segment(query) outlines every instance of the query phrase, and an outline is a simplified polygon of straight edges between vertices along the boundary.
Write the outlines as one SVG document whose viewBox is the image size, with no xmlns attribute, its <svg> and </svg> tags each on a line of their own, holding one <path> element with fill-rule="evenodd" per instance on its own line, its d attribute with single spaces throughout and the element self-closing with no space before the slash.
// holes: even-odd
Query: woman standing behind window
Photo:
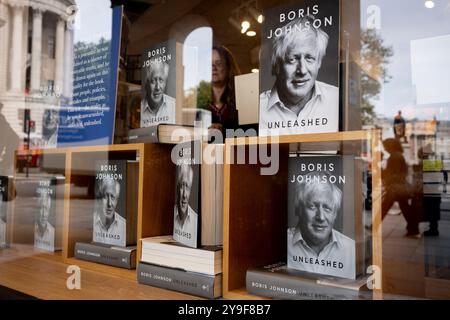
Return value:
<svg viewBox="0 0 450 320">
<path fill-rule="evenodd" d="M 212 53 L 212 101 L 209 103 L 208 108 L 212 114 L 212 125 L 211 127 L 222 131 L 222 135 L 226 133 L 226 129 L 236 129 L 238 126 L 238 112 L 236 108 L 234 84 L 234 76 L 239 75 L 240 72 L 234 58 L 229 50 L 222 46 L 214 46 Z"/>
</svg>

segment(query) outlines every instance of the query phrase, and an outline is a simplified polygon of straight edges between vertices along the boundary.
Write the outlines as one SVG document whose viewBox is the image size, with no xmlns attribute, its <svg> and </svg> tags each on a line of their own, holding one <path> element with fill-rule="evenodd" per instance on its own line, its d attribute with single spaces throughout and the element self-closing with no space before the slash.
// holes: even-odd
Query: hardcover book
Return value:
<svg viewBox="0 0 450 320">
<path fill-rule="evenodd" d="M 260 107 L 259 132 L 260 136 L 328 132 L 337 132 L 339 128 L 339 75 L 338 71 L 339 55 L 339 1 L 316 0 L 274 7 L 265 11 L 262 29 L 260 64 L 260 94 L 259 103 Z"/>
<path fill-rule="evenodd" d="M 174 210 L 174 221 L 173 238 L 177 241 L 187 246 L 197 248 L 201 243 L 201 200 L 200 177 L 201 149 L 201 141 L 190 141 L 177 144 L 172 150 L 172 158 L 176 165 L 176 184 Z"/>
<path fill-rule="evenodd" d="M 193 272 L 189 272 L 175 268 L 171 268 L 139 262 L 137 271 L 138 273 L 138 283 L 145 284 L 166 289 L 182 292 L 210 299 L 220 297 L 222 294 L 222 274 L 211 276 Z"/>
<path fill-rule="evenodd" d="M 61 203 L 63 200 L 64 177 L 52 177 L 46 178 L 42 177 L 35 181 L 35 195 L 37 199 L 37 206 L 34 229 L 34 247 L 51 252 L 61 250 L 62 246 L 62 208 Z"/>
<path fill-rule="evenodd" d="M 246 275 L 246 289 L 251 294 L 279 299 L 302 300 L 314 299 L 315 300 L 335 300 L 358 299 L 372 299 L 371 293 L 367 288 L 367 277 L 362 277 L 352 280 L 327 276 L 319 276 L 308 273 L 287 268 L 286 263 L 278 263 L 261 267 L 248 269 Z"/>
<path fill-rule="evenodd" d="M 9 230 L 8 225 L 10 216 L 9 211 L 10 213 L 10 202 L 13 197 L 13 178 L 9 176 L 0 176 L 0 249 L 8 246 L 10 241 L 9 236 Z"/>
<path fill-rule="evenodd" d="M 142 58 L 142 88 L 141 111 L 141 127 L 146 127 L 163 123 L 176 123 L 176 86 L 177 76 L 176 74 L 177 66 L 176 40 L 172 39 L 153 46 L 144 51 Z"/>
<path fill-rule="evenodd" d="M 100 263 L 113 266 L 118 267 L 129 269 L 136 269 L 136 246 L 122 247 L 112 246 L 96 243 L 89 243 L 77 242 L 75 245 L 75 257 L 79 259 Z"/>
<path fill-rule="evenodd" d="M 300 156 L 289 158 L 288 168 L 289 172 L 288 193 L 287 266 L 290 268 L 314 273 L 346 278 L 355 279 L 364 269 L 364 237 L 362 185 L 362 174 L 360 168 L 360 161 L 352 156 Z"/>
<path fill-rule="evenodd" d="M 93 240 L 94 242 L 123 247 L 136 244 L 137 206 L 138 186 L 138 162 L 134 161 L 120 160 L 113 160 L 109 161 L 97 160 L 95 166 L 96 166 L 95 185 L 95 200 L 93 216 Z"/>
<path fill-rule="evenodd" d="M 222 272 L 222 256 L 223 250 L 221 246 L 202 246 L 198 248 L 189 248 L 173 240 L 172 236 L 159 236 L 159 237 L 142 238 L 142 248 L 141 261 L 144 262 L 175 268 L 179 268 L 188 271 L 212 275 L 218 274 Z"/>
</svg>

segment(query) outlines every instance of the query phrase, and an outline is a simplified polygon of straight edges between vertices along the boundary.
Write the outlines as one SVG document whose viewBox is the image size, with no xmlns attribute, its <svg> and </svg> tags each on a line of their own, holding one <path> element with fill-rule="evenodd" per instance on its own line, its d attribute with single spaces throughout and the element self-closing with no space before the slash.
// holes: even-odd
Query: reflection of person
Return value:
<svg viewBox="0 0 450 320">
<path fill-rule="evenodd" d="M 0 187 L 0 247 L 3 247 L 6 243 L 6 213 L 4 208 L 3 199 L 3 193 Z"/>
<path fill-rule="evenodd" d="M 55 228 L 50 224 L 49 219 L 52 206 L 52 201 L 51 194 L 49 194 L 45 188 L 40 194 L 39 199 L 39 207 L 38 216 L 36 220 L 35 227 L 35 234 L 34 245 L 39 248 L 52 251 L 54 248 Z"/>
<path fill-rule="evenodd" d="M 276 79 L 272 89 L 260 94 L 260 135 L 270 134 L 270 130 L 276 130 L 272 134 L 292 134 L 306 132 L 333 132 L 338 131 L 338 113 L 339 93 L 337 87 L 316 80 L 328 45 L 328 36 L 322 29 L 311 27 L 302 27 L 297 31 L 298 26 L 313 25 L 314 17 L 306 16 L 291 21 L 284 27 L 296 30 L 273 38 L 272 47 L 272 73 Z"/>
<path fill-rule="evenodd" d="M 10 125 L 7 119 L 2 114 L 3 105 L 4 104 L 0 103 L 0 126 L 1 130 L 0 139 L 0 172 L 5 175 L 12 174 L 14 173 L 14 153 L 18 148 L 20 141 L 19 137 Z"/>
<path fill-rule="evenodd" d="M 387 161 L 386 167 L 382 172 L 382 181 L 384 190 L 382 196 L 382 218 L 383 220 L 394 203 L 394 202 L 398 202 L 403 215 L 407 223 L 407 232 L 405 236 L 415 238 L 420 237 L 419 228 L 419 219 L 417 215 L 411 207 L 409 203 L 409 199 L 414 197 L 414 187 L 407 181 L 408 171 L 408 166 L 403 155 L 403 149 L 399 141 L 395 139 L 387 139 L 382 142 L 385 149 L 390 155 Z"/>
<path fill-rule="evenodd" d="M 47 148 L 55 148 L 57 145 L 57 140 L 58 126 L 59 118 L 58 111 L 54 109 L 46 109 L 43 116 L 42 139 L 42 147 Z"/>
<path fill-rule="evenodd" d="M 238 126 L 238 112 L 236 108 L 235 96 L 234 79 L 235 76 L 241 74 L 233 56 L 227 48 L 223 46 L 214 46 L 212 53 L 212 101 L 209 103 L 208 108 L 212 114 L 212 128 L 220 130 L 224 133 L 226 129 L 236 129 Z"/>
<path fill-rule="evenodd" d="M 305 175 L 304 182 L 296 184 L 295 199 L 295 211 L 298 218 L 298 224 L 294 227 L 288 229 L 288 267 L 305 271 L 348 278 L 355 278 L 355 241 L 334 229 L 334 224 L 342 203 L 342 191 L 328 179 L 324 182 L 313 177 L 329 175 L 326 171 L 321 172 L 311 172 Z"/>
<path fill-rule="evenodd" d="M 404 119 L 401 114 L 402 114 L 401 111 L 398 111 L 398 113 L 395 117 L 394 119 L 393 126 L 395 137 L 397 139 L 403 138 L 405 143 L 407 142 L 407 139 L 405 135 L 406 125 L 406 123 Z"/>
<path fill-rule="evenodd" d="M 120 185 L 118 181 L 113 179 L 100 179 L 98 181 L 96 193 L 96 209 L 94 213 L 94 228 L 93 241 L 115 245 L 126 245 L 125 237 L 126 223 L 125 219 L 121 215 L 116 212 L 116 206 L 117 206 L 120 194 Z"/>
<path fill-rule="evenodd" d="M 146 74 L 143 80 L 144 97 L 141 104 L 141 127 L 146 127 L 160 123 L 175 123 L 175 99 L 169 96 L 165 93 L 169 74 L 169 65 L 165 62 L 154 60 L 148 68 L 146 68 Z"/>
<path fill-rule="evenodd" d="M 194 174 L 192 166 L 185 164 L 177 165 L 176 194 L 176 201 L 174 209 L 174 227 L 173 238 L 178 241 L 192 247 L 197 247 L 197 235 L 198 215 L 191 207 L 189 203 L 193 182 Z"/>
</svg>

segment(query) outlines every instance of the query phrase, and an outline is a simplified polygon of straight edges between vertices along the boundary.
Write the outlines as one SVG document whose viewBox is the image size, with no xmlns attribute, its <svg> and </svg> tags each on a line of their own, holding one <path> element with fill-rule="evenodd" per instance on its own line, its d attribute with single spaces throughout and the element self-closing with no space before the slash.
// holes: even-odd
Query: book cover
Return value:
<svg viewBox="0 0 450 320">
<path fill-rule="evenodd" d="M 176 165 L 176 184 L 174 210 L 174 220 L 173 239 L 187 246 L 197 248 L 201 242 L 201 217 L 200 206 L 201 202 L 200 195 L 200 174 L 201 152 L 201 141 L 191 141 L 178 144 L 172 149 L 172 158 Z"/>
<path fill-rule="evenodd" d="M 57 199 L 57 178 L 40 178 L 37 182 L 35 191 L 37 199 L 37 206 L 34 231 L 34 246 L 40 249 L 52 252 L 56 250 L 60 250 L 60 242 L 58 245 L 57 236 L 57 207 L 56 203 Z"/>
<path fill-rule="evenodd" d="M 142 263 L 142 262 L 138 264 L 138 282 L 144 284 L 166 289 L 182 292 L 210 299 L 220 297 L 222 294 L 222 289 L 221 285 L 222 279 L 222 274 L 211 276 L 193 272 L 188 272 L 180 269 L 164 267 L 152 264 Z"/>
<path fill-rule="evenodd" d="M 126 247 L 118 247 L 101 244 L 93 243 L 89 243 L 77 242 L 75 245 L 75 258 L 104 264 L 128 269 L 136 269 L 136 246 Z"/>
<path fill-rule="evenodd" d="M 308 272 L 353 279 L 361 272 L 363 261 L 363 224 L 362 217 L 363 199 L 356 194 L 362 190 L 356 170 L 357 164 L 354 156 L 301 156 L 289 158 L 288 194 L 287 267 Z"/>
<path fill-rule="evenodd" d="M 11 201 L 13 195 L 12 192 L 12 177 L 6 176 L 0 176 L 0 248 L 8 247 L 9 241 L 8 230 L 10 201 Z"/>
<path fill-rule="evenodd" d="M 112 160 L 108 161 L 98 160 L 95 163 L 96 172 L 95 179 L 95 200 L 93 216 L 93 242 L 126 247 L 124 246 L 136 244 L 135 235 L 131 234 L 135 228 L 130 224 L 136 223 L 136 219 L 131 216 L 136 215 L 136 210 L 130 210 L 131 204 L 127 205 L 127 200 L 130 196 L 127 194 L 128 172 L 127 174 L 128 162 L 125 160 Z"/>
<path fill-rule="evenodd" d="M 358 299 L 372 299 L 371 293 L 367 288 L 367 277 L 362 277 L 352 280 L 327 276 L 319 276 L 308 273 L 287 268 L 286 263 L 277 263 L 270 265 L 248 269 L 246 275 L 246 289 L 251 294 L 279 299 L 300 300 L 314 299 L 315 300 L 335 300 Z"/>
<path fill-rule="evenodd" d="M 259 134 L 263 136 L 270 135 L 280 135 L 306 133 L 335 132 L 339 131 L 339 79 L 338 75 L 339 51 L 339 1 L 309 0 L 272 8 L 265 11 L 262 29 L 260 64 L 260 105 Z"/>
<path fill-rule="evenodd" d="M 176 123 L 176 42 L 174 38 L 167 41 L 153 46 L 145 50 L 142 56 L 142 88 L 141 111 L 141 127 L 146 127 L 163 123 Z"/>
</svg>

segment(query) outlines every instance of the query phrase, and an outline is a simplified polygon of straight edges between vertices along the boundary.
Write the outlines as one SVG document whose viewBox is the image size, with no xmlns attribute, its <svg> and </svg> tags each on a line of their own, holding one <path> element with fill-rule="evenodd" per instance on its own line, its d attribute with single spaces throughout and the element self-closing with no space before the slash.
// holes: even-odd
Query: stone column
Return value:
<svg viewBox="0 0 450 320">
<path fill-rule="evenodd" d="M 7 88 L 8 71 L 9 55 L 8 30 L 9 24 L 12 22 L 9 18 L 9 9 L 6 4 L 0 1 L 0 80 L 1 78 L 0 85 L 0 95 L 6 92 Z"/>
<path fill-rule="evenodd" d="M 24 22 L 23 17 L 23 6 L 14 4 L 12 6 L 13 15 L 12 13 L 12 56 L 10 68 L 11 90 L 16 93 L 20 93 L 23 87 L 21 82 L 22 68 L 22 64 L 23 48 L 22 44 L 23 36 L 23 26 Z"/>
<path fill-rule="evenodd" d="M 65 34 L 65 49 L 64 47 L 65 55 L 64 53 L 65 59 L 64 66 L 63 87 L 64 85 L 63 95 L 67 98 L 72 98 L 73 90 L 73 74 L 74 60 L 74 56 L 73 49 L 74 51 L 73 38 L 73 29 L 67 26 Z"/>
<path fill-rule="evenodd" d="M 33 93 L 39 91 L 41 82 L 41 71 L 42 49 L 42 21 L 43 11 L 36 7 L 33 11 L 32 47 L 31 70 L 31 82 L 30 86 Z"/>
<path fill-rule="evenodd" d="M 58 19 L 56 30 L 56 37 L 55 60 L 55 80 L 54 78 L 55 88 L 61 93 L 63 89 L 63 81 L 64 61 L 64 57 L 65 35 L 65 21 L 61 19 Z"/>
</svg>

